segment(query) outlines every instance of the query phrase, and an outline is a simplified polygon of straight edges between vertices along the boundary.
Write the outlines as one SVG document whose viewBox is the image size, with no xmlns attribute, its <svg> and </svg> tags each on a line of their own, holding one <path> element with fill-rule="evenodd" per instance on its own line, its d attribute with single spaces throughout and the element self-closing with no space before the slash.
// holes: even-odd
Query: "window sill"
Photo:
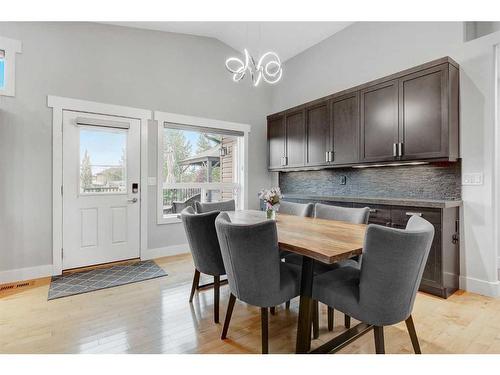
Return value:
<svg viewBox="0 0 500 375">
<path fill-rule="evenodd" d="M 182 222 L 182 220 L 180 218 L 180 214 L 175 214 L 165 217 L 163 217 L 159 218 L 157 223 L 158 225 L 169 224 L 177 224 Z"/>
</svg>

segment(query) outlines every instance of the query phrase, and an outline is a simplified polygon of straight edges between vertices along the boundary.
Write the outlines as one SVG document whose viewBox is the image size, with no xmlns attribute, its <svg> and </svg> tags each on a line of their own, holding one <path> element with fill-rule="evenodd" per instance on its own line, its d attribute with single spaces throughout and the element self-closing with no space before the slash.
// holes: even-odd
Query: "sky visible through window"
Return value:
<svg viewBox="0 0 500 375">
<path fill-rule="evenodd" d="M 0 57 L 0 89 L 4 88 L 5 82 L 5 61 L 4 59 Z"/>
<path fill-rule="evenodd" d="M 80 160 L 82 160 L 87 149 L 92 165 L 119 165 L 123 154 L 123 150 L 126 146 L 126 131 L 119 131 L 106 130 L 106 131 L 87 129 L 81 129 L 80 134 Z"/>
</svg>

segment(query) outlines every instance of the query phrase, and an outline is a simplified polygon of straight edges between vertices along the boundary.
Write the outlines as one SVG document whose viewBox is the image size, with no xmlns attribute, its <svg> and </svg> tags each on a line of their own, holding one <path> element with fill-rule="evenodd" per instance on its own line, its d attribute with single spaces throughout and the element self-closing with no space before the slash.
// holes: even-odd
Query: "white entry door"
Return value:
<svg viewBox="0 0 500 375">
<path fill-rule="evenodd" d="M 140 195 L 139 191 L 140 173 L 140 120 L 70 111 L 63 111 L 63 269 L 68 269 L 140 257 Z"/>
</svg>

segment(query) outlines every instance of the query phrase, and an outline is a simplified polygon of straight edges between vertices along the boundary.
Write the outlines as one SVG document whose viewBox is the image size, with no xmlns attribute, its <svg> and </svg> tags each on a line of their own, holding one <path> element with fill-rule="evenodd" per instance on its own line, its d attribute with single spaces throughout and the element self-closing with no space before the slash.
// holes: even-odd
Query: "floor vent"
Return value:
<svg viewBox="0 0 500 375">
<path fill-rule="evenodd" d="M 35 283 L 32 281 L 27 281 L 23 282 L 20 282 L 8 284 L 0 285 L 0 293 L 3 292 L 15 290 L 15 289 L 27 287 L 32 285 Z"/>
</svg>

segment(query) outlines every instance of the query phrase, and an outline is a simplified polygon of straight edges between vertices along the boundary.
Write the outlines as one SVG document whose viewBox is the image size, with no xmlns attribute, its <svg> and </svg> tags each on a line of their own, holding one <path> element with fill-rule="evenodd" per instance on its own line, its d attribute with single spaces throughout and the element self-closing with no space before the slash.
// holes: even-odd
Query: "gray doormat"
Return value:
<svg viewBox="0 0 500 375">
<path fill-rule="evenodd" d="M 78 272 L 65 275 L 52 277 L 47 300 L 51 300 L 64 297 L 127 284 L 167 276 L 167 273 L 152 260 L 148 260 L 129 264 L 113 266 L 109 268 L 100 268 L 88 271 Z"/>
</svg>

